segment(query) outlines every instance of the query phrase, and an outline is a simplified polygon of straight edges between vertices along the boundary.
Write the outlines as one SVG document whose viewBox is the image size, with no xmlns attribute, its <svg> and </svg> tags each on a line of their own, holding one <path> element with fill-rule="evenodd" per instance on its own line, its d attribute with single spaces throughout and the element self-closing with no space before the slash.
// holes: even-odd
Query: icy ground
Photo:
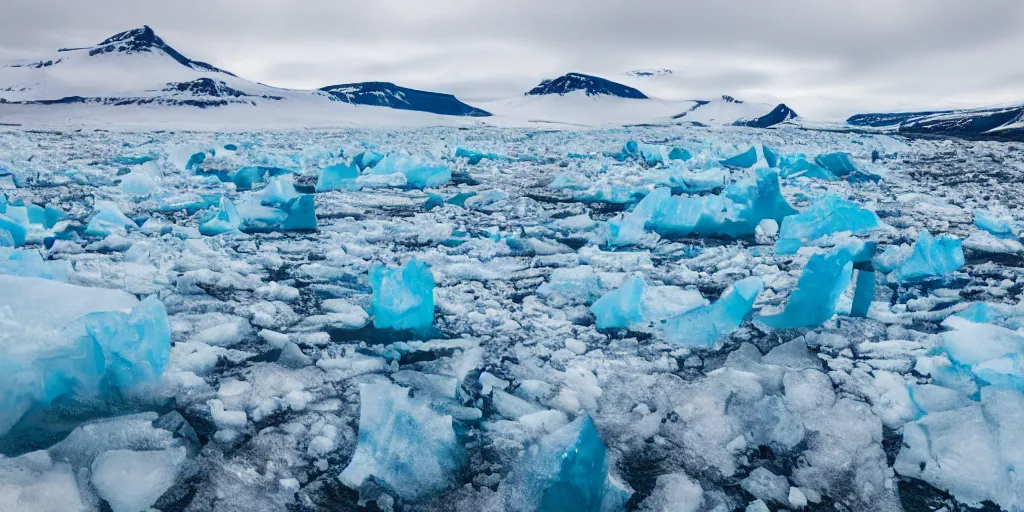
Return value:
<svg viewBox="0 0 1024 512">
<path fill-rule="evenodd" d="M 926 140 L 782 129 L 638 127 L 601 131 L 436 128 L 382 131 L 226 133 L 0 132 L 0 374 L 0 511 L 208 511 L 301 510 L 590 511 L 943 510 L 1024 510 L 1024 305 L 1024 247 L 1019 240 L 1024 164 L 1020 144 Z"/>
</svg>

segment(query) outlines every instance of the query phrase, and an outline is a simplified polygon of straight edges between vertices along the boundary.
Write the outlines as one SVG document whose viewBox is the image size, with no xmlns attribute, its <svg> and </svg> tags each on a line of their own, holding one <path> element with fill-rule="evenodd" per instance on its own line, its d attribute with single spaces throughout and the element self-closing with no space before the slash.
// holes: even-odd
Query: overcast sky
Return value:
<svg viewBox="0 0 1024 512">
<path fill-rule="evenodd" d="M 191 58 L 206 61 L 250 79 L 281 87 L 314 88 L 336 83 L 376 80 L 453 93 L 468 101 L 519 95 L 541 79 L 572 71 L 592 72 L 615 80 L 617 74 L 636 68 L 667 68 L 675 70 L 672 92 L 656 91 L 673 99 L 703 98 L 726 94 L 749 100 L 782 100 L 806 117 L 834 118 L 865 111 L 977 106 L 1024 101 L 1024 0 L 774 0 L 288 0 L 182 0 L 156 2 L 133 0 L 16 0 L 6 3 L 0 21 L 0 58 L 7 59 L 44 55 L 60 47 L 93 45 L 116 32 L 147 24 L 174 47 Z"/>
</svg>

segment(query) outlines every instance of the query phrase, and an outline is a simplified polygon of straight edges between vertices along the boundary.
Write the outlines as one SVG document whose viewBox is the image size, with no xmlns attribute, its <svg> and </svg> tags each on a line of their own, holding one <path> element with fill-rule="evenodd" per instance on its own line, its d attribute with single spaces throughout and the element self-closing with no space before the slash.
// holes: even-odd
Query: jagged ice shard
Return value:
<svg viewBox="0 0 1024 512">
<path fill-rule="evenodd" d="M 606 456 L 606 448 L 589 416 L 585 415 L 530 446 L 508 480 L 500 485 L 499 492 L 503 493 L 505 506 L 508 511 L 525 512 L 614 512 L 621 509 L 630 496 L 631 492 L 619 486 L 609 477 Z"/>
<path fill-rule="evenodd" d="M 785 254 L 795 253 L 803 245 L 836 233 L 847 232 L 854 234 L 866 233 L 881 226 L 881 221 L 875 213 L 863 208 L 852 202 L 844 200 L 837 195 L 830 193 L 816 201 L 802 213 L 790 216 L 782 220 L 776 250 Z"/>
<path fill-rule="evenodd" d="M 809 259 L 802 272 L 795 288 L 791 293 L 783 311 L 778 314 L 758 317 L 759 321 L 771 327 L 780 328 L 813 327 L 820 325 L 831 318 L 836 312 L 836 302 L 848 287 L 852 278 L 854 263 L 869 261 L 874 251 L 874 243 L 849 242 L 831 250 L 826 254 L 816 254 Z"/>
<path fill-rule="evenodd" d="M 370 283 L 373 289 L 370 312 L 374 317 L 374 327 L 383 329 L 423 331 L 430 329 L 433 324 L 434 314 L 434 292 L 435 282 L 428 266 L 419 260 L 413 259 L 404 266 L 396 269 L 388 268 L 378 264 L 371 267 L 369 274 Z"/>
<path fill-rule="evenodd" d="M 961 241 L 955 237 L 944 235 L 936 238 L 926 231 L 922 231 L 914 245 L 910 256 L 897 266 L 892 274 L 893 278 L 901 282 L 912 281 L 934 277 L 941 277 L 952 273 L 964 266 L 965 262 Z"/>
<path fill-rule="evenodd" d="M 664 326 L 665 338 L 672 343 L 697 348 L 710 348 L 719 340 L 737 329 L 752 310 L 754 302 L 764 287 L 763 281 L 757 277 L 749 277 L 735 283 L 713 304 L 696 308 L 667 320 Z"/>
<path fill-rule="evenodd" d="M 122 291 L 81 287 L 44 279 L 7 276 L 0 276 L 0 287 L 6 291 L 0 298 L 0 319 L 5 327 L 0 334 L 0 343 L 6 354 L 0 375 L 0 398 L 3 411 L 0 415 L 0 433 L 5 433 L 32 407 L 46 407 L 59 397 L 93 397 L 122 390 L 127 391 L 137 385 L 155 380 L 161 375 L 170 357 L 170 328 L 163 304 L 154 296 L 141 302 Z"/>
<path fill-rule="evenodd" d="M 374 477 L 404 500 L 414 501 L 430 496 L 454 485 L 456 472 L 465 461 L 464 449 L 457 439 L 451 416 L 437 413 L 429 405 L 409 396 L 409 389 L 387 383 L 377 384 L 365 384 L 360 387 L 360 410 L 357 445 L 351 460 L 338 477 L 340 481 L 350 488 L 359 489 L 369 477 Z"/>
</svg>

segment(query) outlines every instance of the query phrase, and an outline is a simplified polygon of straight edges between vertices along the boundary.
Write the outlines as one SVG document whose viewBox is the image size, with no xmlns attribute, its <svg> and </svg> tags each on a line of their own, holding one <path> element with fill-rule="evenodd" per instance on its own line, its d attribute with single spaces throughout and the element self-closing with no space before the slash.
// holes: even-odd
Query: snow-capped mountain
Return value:
<svg viewBox="0 0 1024 512">
<path fill-rule="evenodd" d="M 543 81 L 537 86 L 524 94 L 528 96 L 563 95 L 577 91 L 582 91 L 588 96 L 610 96 L 635 99 L 649 99 L 646 95 L 634 88 L 609 80 L 595 76 L 572 72 L 553 79 Z"/>
<path fill-rule="evenodd" d="M 797 117 L 797 113 L 783 103 L 774 106 L 770 104 L 741 101 L 724 94 L 721 98 L 713 100 L 696 100 L 690 109 L 673 116 L 673 119 L 702 124 L 728 124 L 764 128 L 778 124 Z"/>
<path fill-rule="evenodd" d="M 846 121 L 851 125 L 895 130 L 901 133 L 965 137 L 1005 138 L 1020 139 L 1024 138 L 1024 105 L 1013 106 L 941 111 L 856 114 Z"/>
<path fill-rule="evenodd" d="M 319 90 L 329 93 L 333 100 L 354 104 L 380 106 L 403 110 L 421 111 L 444 115 L 483 117 L 491 116 L 490 112 L 465 104 L 452 95 L 419 90 L 402 87 L 389 82 L 363 82 L 328 86 Z"/>
<path fill-rule="evenodd" d="M 148 26 L 117 34 L 92 47 L 61 49 L 51 58 L 0 67 L 0 102 L 11 106 L 50 105 L 197 107 L 203 109 L 232 106 L 257 107 L 276 111 L 287 110 L 287 115 L 303 118 L 350 118 L 356 113 L 338 104 L 367 105 L 455 116 L 485 116 L 486 112 L 464 104 L 449 95 L 408 89 L 386 83 L 371 83 L 329 87 L 313 91 L 276 88 L 247 80 L 221 68 L 185 56 L 169 45 Z M 415 120 L 405 117 L 405 122 L 427 123 L 432 118 Z"/>
<path fill-rule="evenodd" d="M 40 125 L 141 124 L 172 124 L 181 128 L 266 126 L 271 127 L 369 125 L 461 125 L 484 122 L 504 126 L 560 125 L 565 126 L 609 126 L 635 124 L 736 124 L 767 128 L 797 115 L 785 105 L 742 102 L 726 98 L 711 101 L 683 100 L 677 96 L 648 95 L 635 87 L 589 74 L 570 73 L 541 83 L 522 96 L 470 106 L 451 95 L 407 88 L 388 82 L 362 82 L 328 86 L 314 91 L 278 88 L 250 81 L 220 67 L 185 56 L 159 37 L 153 29 L 146 26 L 114 35 L 91 47 L 62 49 L 43 59 L 0 66 L 0 116 L 6 124 Z M 645 84 L 683 78 L 666 69 L 638 70 L 622 79 Z"/>
</svg>

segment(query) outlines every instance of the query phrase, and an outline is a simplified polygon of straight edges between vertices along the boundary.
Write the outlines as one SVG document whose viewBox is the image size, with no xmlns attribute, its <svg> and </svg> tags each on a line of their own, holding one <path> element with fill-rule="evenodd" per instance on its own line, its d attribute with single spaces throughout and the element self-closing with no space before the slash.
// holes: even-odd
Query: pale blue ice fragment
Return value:
<svg viewBox="0 0 1024 512">
<path fill-rule="evenodd" d="M 353 163 L 356 164 L 360 171 L 362 171 L 368 168 L 372 168 L 378 164 L 385 156 L 370 150 L 365 151 L 360 153 L 353 157 Z"/>
<path fill-rule="evenodd" d="M 8 199 L 5 193 L 0 192 L 0 214 L 2 214 L 6 213 L 7 208 L 8 204 Z"/>
<path fill-rule="evenodd" d="M 618 161 L 622 162 L 631 159 L 635 159 L 639 158 L 639 144 L 637 141 L 631 140 L 626 142 L 621 150 L 616 153 L 606 153 L 606 155 Z"/>
<path fill-rule="evenodd" d="M 1022 229 L 1020 225 L 1010 216 L 1000 216 L 991 212 L 979 211 L 974 213 L 974 225 L 979 228 L 999 238 L 1017 238 Z"/>
<path fill-rule="evenodd" d="M 57 207 L 50 206 L 46 206 L 44 210 L 44 219 L 43 226 L 47 229 L 52 229 L 57 223 L 69 218 L 67 214 Z"/>
<path fill-rule="evenodd" d="M 267 186 L 263 189 L 260 195 L 260 203 L 265 206 L 272 206 L 277 207 L 287 203 L 300 195 L 295 189 L 294 182 L 294 177 L 290 175 L 283 175 L 269 181 Z"/>
<path fill-rule="evenodd" d="M 415 157 L 390 154 L 373 167 L 370 173 L 374 175 L 384 175 L 400 173 L 405 176 L 410 187 L 422 189 L 443 185 L 452 179 L 451 171 L 446 165 L 428 160 L 422 157 Z"/>
<path fill-rule="evenodd" d="M 983 302 L 973 302 L 967 308 L 955 314 L 955 316 L 966 319 L 975 323 L 995 323 L 997 319 L 1001 319 L 1004 315 L 989 303 Z"/>
<path fill-rule="evenodd" d="M 841 199 L 839 196 L 830 193 L 815 202 L 802 213 L 786 217 L 782 222 L 776 247 L 777 251 L 783 254 L 795 252 L 801 245 L 838 232 L 865 233 L 881 226 L 881 221 L 874 212 L 862 208 L 855 203 Z"/>
<path fill-rule="evenodd" d="M 853 300 L 850 316 L 856 317 L 867 318 L 871 303 L 874 298 L 874 289 L 876 281 L 876 274 L 874 270 L 862 269 L 858 269 L 855 288 L 855 294 Z"/>
<path fill-rule="evenodd" d="M 644 279 L 639 276 L 633 276 L 619 288 L 606 294 L 596 301 L 590 308 L 596 319 L 596 325 L 598 329 L 613 329 L 626 328 L 644 320 L 644 308 L 643 303 Z"/>
<path fill-rule="evenodd" d="M 133 229 L 138 227 L 136 223 L 122 213 L 118 206 L 114 203 L 109 201 L 97 201 L 95 206 L 96 210 L 96 214 L 92 217 L 87 225 L 85 233 L 88 235 L 105 237 L 115 233 L 124 234 L 129 228 Z"/>
<path fill-rule="evenodd" d="M 652 167 L 660 163 L 664 163 L 666 159 L 666 150 L 664 146 L 651 144 L 641 143 L 638 146 L 640 160 L 649 167 Z"/>
<path fill-rule="evenodd" d="M 758 294 L 764 289 L 764 282 L 758 277 L 749 277 L 735 283 L 716 302 L 683 313 L 667 320 L 664 326 L 665 339 L 669 342 L 693 348 L 710 348 L 719 340 L 736 330 L 751 311 Z"/>
<path fill-rule="evenodd" d="M 609 477 L 606 448 L 593 422 L 587 414 L 542 439 L 528 448 L 508 479 L 498 490 L 504 495 L 505 509 L 511 512 L 612 512 L 619 510 L 624 501 L 621 496 L 630 494 L 614 484 Z"/>
<path fill-rule="evenodd" d="M 338 477 L 343 484 L 357 490 L 371 476 L 386 489 L 404 500 L 413 502 L 429 497 L 454 486 L 457 481 L 457 473 L 466 460 L 465 450 L 456 436 L 452 416 L 439 414 L 427 403 L 409 396 L 409 389 L 389 383 L 376 383 L 360 385 L 360 410 L 357 445 L 351 460 Z"/>
<path fill-rule="evenodd" d="M 466 149 L 461 147 L 457 147 L 454 156 L 457 158 L 466 158 L 469 165 L 478 165 L 482 160 L 486 159 L 494 161 L 497 160 L 505 160 L 506 157 L 492 153 Z"/>
<path fill-rule="evenodd" d="M 0 245 L 6 244 L 9 240 L 11 246 L 20 246 L 24 244 L 27 236 L 27 226 L 4 214 L 0 214 L 0 234 L 6 234 L 0 242 Z"/>
<path fill-rule="evenodd" d="M 933 237 L 928 231 L 922 231 L 914 245 L 910 257 L 901 263 L 894 271 L 892 275 L 898 282 L 904 282 L 948 275 L 960 269 L 965 263 L 962 242 L 957 238 L 947 235 L 943 235 L 937 238 Z"/>
<path fill-rule="evenodd" d="M 670 160 L 687 161 L 693 158 L 691 153 L 685 148 L 674 147 L 669 151 L 668 155 L 668 159 Z"/>
<path fill-rule="evenodd" d="M 629 186 L 617 184 L 608 184 L 575 194 L 575 199 L 584 202 L 597 202 L 615 204 L 628 204 L 633 202 L 635 198 L 634 190 Z"/>
<path fill-rule="evenodd" d="M 374 318 L 374 327 L 381 329 L 424 331 L 432 328 L 434 316 L 434 278 L 426 264 L 414 258 L 401 268 L 393 269 L 376 264 L 369 270 L 369 279 L 373 291 L 370 311 Z"/>
<path fill-rule="evenodd" d="M 580 190 L 584 190 L 588 188 L 588 185 L 578 175 L 571 173 L 562 173 L 557 175 L 556 175 L 548 185 L 548 188 L 557 189 Z"/>
<path fill-rule="evenodd" d="M 67 264 L 63 261 L 45 261 L 37 249 L 16 249 L 0 247 L 0 274 L 27 277 L 34 277 L 63 282 L 68 282 Z"/>
<path fill-rule="evenodd" d="M 762 152 L 764 157 L 767 164 L 770 168 L 777 168 L 779 163 L 780 157 L 779 153 L 774 150 L 766 145 L 762 145 Z"/>
<path fill-rule="evenodd" d="M 40 339 L 28 341 L 26 346 L 0 361 L 0 422 L 0 435 L 5 434 L 31 407 L 49 407 L 53 401 L 63 397 L 93 401 L 118 398 L 139 384 L 157 382 L 169 362 L 171 347 L 171 333 L 168 317 L 162 304 L 154 295 L 136 304 L 128 314 L 122 311 L 99 311 L 87 314 L 63 326 L 45 325 L 48 320 L 66 315 L 62 307 L 81 309 L 82 298 L 74 299 L 66 294 L 88 289 L 57 283 L 52 287 L 42 286 L 47 280 L 38 280 L 35 286 L 40 292 L 25 299 L 42 302 L 27 307 L 38 317 L 30 332 L 39 332 Z M 13 286 L 28 286 L 33 281 L 4 281 Z M 126 294 L 115 302 L 122 303 L 132 297 Z M 54 308 L 51 315 L 46 308 Z"/>
<path fill-rule="evenodd" d="M 724 190 L 722 194 L 697 197 L 682 197 L 670 196 L 667 189 L 656 189 L 638 204 L 638 209 L 654 212 L 646 221 L 647 228 L 665 236 L 682 236 L 692 234 L 707 236 L 739 237 L 752 235 L 760 222 L 765 219 L 780 221 L 796 212 L 782 195 L 777 172 L 761 168 L 756 174 L 756 180 L 746 180 L 735 183 Z"/>
<path fill-rule="evenodd" d="M 205 236 L 215 236 L 226 233 L 239 231 L 241 224 L 241 218 L 233 203 L 226 197 L 221 197 L 219 207 L 206 211 L 200 219 L 199 232 Z"/>
<path fill-rule="evenodd" d="M 315 188 L 316 192 L 322 192 L 334 190 L 353 190 L 358 188 L 355 180 L 359 177 L 360 173 L 357 165 L 353 164 L 338 163 L 326 167 L 320 170 L 319 176 Z"/>
<path fill-rule="evenodd" d="M 838 180 L 838 178 L 826 169 L 816 164 L 809 162 L 804 154 L 790 154 L 782 157 L 779 161 L 778 165 L 784 178 L 790 178 L 805 177 L 833 181 Z"/>
<path fill-rule="evenodd" d="M 851 160 L 849 154 L 844 152 L 835 152 L 833 153 L 822 154 L 815 157 L 815 163 L 828 171 L 839 178 L 845 177 L 857 172 L 857 167 Z"/>
<path fill-rule="evenodd" d="M 281 210 L 285 212 L 286 216 L 280 226 L 280 230 L 287 231 L 306 231 L 315 230 L 319 227 L 315 211 L 315 200 L 313 195 L 307 194 L 301 194 L 280 206 Z"/>
<path fill-rule="evenodd" d="M 757 151 L 755 147 L 752 147 L 745 152 L 736 155 L 724 160 L 719 161 L 721 164 L 728 167 L 741 168 L 748 168 L 752 167 L 757 163 L 758 159 Z"/>
<path fill-rule="evenodd" d="M 870 256 L 864 249 L 869 245 L 862 242 L 849 242 L 835 248 L 826 254 L 816 254 L 809 259 L 783 311 L 779 314 L 759 317 L 760 321 L 771 327 L 782 328 L 812 327 L 820 325 L 831 318 L 836 313 L 836 303 L 840 296 L 844 293 L 851 281 L 854 261 L 870 260 Z"/>
<path fill-rule="evenodd" d="M 201 164 L 206 160 L 206 152 L 198 152 L 193 154 L 192 154 L 186 163 L 185 168 L 187 170 L 198 169 Z"/>
</svg>

